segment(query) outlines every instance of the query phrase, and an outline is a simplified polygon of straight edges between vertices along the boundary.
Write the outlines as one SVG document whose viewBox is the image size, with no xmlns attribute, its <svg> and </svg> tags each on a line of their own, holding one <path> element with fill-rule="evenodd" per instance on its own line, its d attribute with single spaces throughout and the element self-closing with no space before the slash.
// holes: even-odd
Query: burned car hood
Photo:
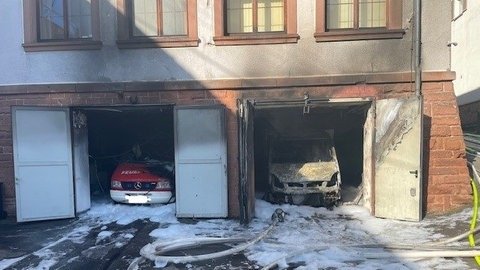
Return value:
<svg viewBox="0 0 480 270">
<path fill-rule="evenodd" d="M 320 181 L 329 181 L 333 175 L 339 171 L 336 161 L 330 161 L 326 162 L 324 161 L 322 162 L 294 163 L 274 163 L 270 164 L 270 172 L 276 176 L 281 182 L 297 182 Z"/>
</svg>

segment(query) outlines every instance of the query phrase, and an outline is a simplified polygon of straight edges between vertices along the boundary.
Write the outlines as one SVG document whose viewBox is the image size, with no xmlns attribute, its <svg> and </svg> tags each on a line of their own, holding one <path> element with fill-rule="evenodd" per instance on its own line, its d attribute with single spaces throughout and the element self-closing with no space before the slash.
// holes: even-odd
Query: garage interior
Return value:
<svg viewBox="0 0 480 270">
<path fill-rule="evenodd" d="M 173 106 L 151 106 L 139 107 L 133 106 L 129 107 L 93 107 L 80 109 L 86 116 L 88 124 L 88 144 L 90 187 L 92 199 L 101 198 L 109 198 L 110 180 L 113 172 L 117 165 L 124 162 L 155 160 L 174 163 L 174 127 Z"/>
<path fill-rule="evenodd" d="M 254 145 L 255 179 L 255 193 L 257 198 L 264 198 L 269 186 L 268 180 L 269 176 L 269 146 L 273 137 L 293 137 L 307 140 L 315 138 L 318 134 L 327 130 L 333 131 L 333 140 L 341 175 L 341 203 L 351 203 L 358 200 L 362 194 L 362 187 L 364 164 L 364 127 L 367 117 L 367 112 L 371 105 L 371 102 L 358 104 L 344 103 L 328 103 L 307 107 L 301 106 L 289 106 L 280 104 L 272 106 L 255 106 L 254 113 Z"/>
</svg>

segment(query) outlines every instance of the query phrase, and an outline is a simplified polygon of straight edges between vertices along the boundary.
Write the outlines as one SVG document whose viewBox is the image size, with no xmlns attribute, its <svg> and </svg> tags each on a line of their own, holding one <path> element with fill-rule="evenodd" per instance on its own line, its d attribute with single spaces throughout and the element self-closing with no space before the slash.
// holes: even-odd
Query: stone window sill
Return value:
<svg viewBox="0 0 480 270">
<path fill-rule="evenodd" d="M 22 44 L 26 52 L 52 51 L 58 51 L 81 50 L 97 50 L 101 49 L 102 45 L 102 41 L 84 40 L 77 40 L 73 41 L 50 41 L 44 42 L 26 43 Z"/>
<path fill-rule="evenodd" d="M 143 38 L 124 40 L 117 40 L 118 48 L 123 49 L 148 48 L 162 48 L 185 47 L 197 47 L 199 43 L 198 38 L 180 37 L 156 37 L 154 38 Z"/>
<path fill-rule="evenodd" d="M 385 29 L 381 30 L 345 30 L 331 31 L 319 33 L 315 33 L 314 36 L 317 42 L 323 42 L 346 41 L 363 40 L 386 39 L 401 39 L 405 32 L 403 29 L 395 30 L 390 30 Z"/>
<path fill-rule="evenodd" d="M 274 44 L 297 43 L 299 36 L 298 34 L 287 34 L 283 33 L 281 34 L 262 34 L 242 35 L 238 35 L 224 36 L 214 37 L 215 45 L 219 46 L 240 45 L 251 45 Z"/>
</svg>

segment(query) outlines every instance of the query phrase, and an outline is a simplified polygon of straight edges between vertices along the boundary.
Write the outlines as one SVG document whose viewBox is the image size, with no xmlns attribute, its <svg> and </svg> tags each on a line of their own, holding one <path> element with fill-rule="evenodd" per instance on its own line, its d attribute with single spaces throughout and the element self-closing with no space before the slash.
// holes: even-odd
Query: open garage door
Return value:
<svg viewBox="0 0 480 270">
<path fill-rule="evenodd" d="M 223 107 L 217 106 L 194 106 L 190 107 L 176 107 L 174 116 L 175 126 L 175 177 L 176 199 L 176 217 L 200 217 L 204 218 L 228 216 L 228 209 L 227 198 L 228 194 L 227 183 L 227 153 L 225 133 L 225 112 Z"/>
<path fill-rule="evenodd" d="M 307 163 L 312 164 L 319 160 L 317 150 L 319 141 L 330 141 L 331 145 L 335 145 L 335 150 L 342 176 L 340 181 L 335 182 L 332 194 L 338 197 L 340 191 L 342 202 L 372 202 L 371 192 L 365 193 L 361 191 L 371 187 L 372 146 L 374 123 L 372 104 L 370 99 L 349 98 L 343 99 L 310 99 L 307 95 L 302 99 L 268 100 L 252 100 L 244 99 L 237 102 L 238 109 L 239 151 L 239 189 L 240 215 L 242 223 L 248 223 L 255 214 L 255 200 L 260 199 L 275 203 L 284 203 L 318 205 L 323 204 L 317 200 L 322 194 L 317 191 L 313 192 L 309 187 L 315 188 L 318 183 L 310 185 L 303 182 L 308 180 L 304 170 L 287 174 L 296 169 L 291 163 Z M 275 182 L 275 172 L 280 172 L 285 174 L 287 180 L 305 177 L 302 184 Z M 286 186 L 304 188 L 295 194 L 285 192 L 277 190 Z M 325 179 L 330 180 L 333 175 L 340 180 L 338 173 L 327 176 L 319 176 L 320 181 Z M 364 149 L 363 135 L 368 138 L 368 143 Z M 367 111 L 370 116 L 366 125 Z M 369 198 L 362 199 L 362 194 Z M 369 170 L 364 172 L 364 167 Z M 311 179 L 318 176 L 314 175 Z"/>
<path fill-rule="evenodd" d="M 239 109 L 239 139 L 240 137 L 239 145 L 240 167 L 240 183 L 239 190 L 240 216 L 241 222 L 245 224 L 251 221 L 254 215 L 255 205 L 255 189 L 254 182 L 255 184 L 254 155 L 254 123 L 253 115 L 254 111 L 252 103 L 248 100 L 239 100 L 237 105 Z"/>
<path fill-rule="evenodd" d="M 66 218 L 74 217 L 74 202 L 72 168 L 72 156 L 69 108 L 31 108 L 15 107 L 13 111 L 13 126 L 14 158 L 17 216 L 18 222 Z"/>
<path fill-rule="evenodd" d="M 420 221 L 422 213 L 422 143 L 422 99 L 418 97 L 414 97 L 407 99 L 388 99 L 376 101 L 375 172 L 375 213 L 377 217 L 397 219 L 401 220 Z"/>
<path fill-rule="evenodd" d="M 90 186 L 89 163 L 88 140 L 87 118 L 85 114 L 78 110 L 74 110 L 72 119 L 73 137 L 73 166 L 75 190 L 75 197 L 76 213 L 80 213 L 90 209 L 91 205 Z"/>
</svg>

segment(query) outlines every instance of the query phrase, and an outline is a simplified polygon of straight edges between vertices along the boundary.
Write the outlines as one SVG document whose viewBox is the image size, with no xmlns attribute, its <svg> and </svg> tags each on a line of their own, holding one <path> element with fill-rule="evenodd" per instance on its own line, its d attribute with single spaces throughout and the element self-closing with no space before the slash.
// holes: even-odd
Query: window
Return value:
<svg viewBox="0 0 480 270">
<path fill-rule="evenodd" d="M 215 36 L 214 40 L 216 45 L 238 45 L 261 44 L 290 43 L 297 42 L 298 38 L 296 20 L 296 0 L 215 0 Z"/>
<path fill-rule="evenodd" d="M 117 2 L 118 14 L 118 47 L 123 48 L 165 47 L 175 47 L 198 46 L 196 14 L 196 0 L 121 0 Z"/>
<path fill-rule="evenodd" d="M 231 34 L 234 33 L 246 33 L 279 32 L 284 32 L 285 28 L 284 16 L 285 10 L 284 0 L 226 0 L 226 9 L 227 33 Z"/>
<path fill-rule="evenodd" d="M 402 26 L 402 0 L 317 0 L 317 6 L 316 10 L 317 16 L 316 28 L 317 28 L 315 36 L 318 41 L 330 41 L 353 40 L 402 38 L 404 33 Z"/>
<path fill-rule="evenodd" d="M 98 49 L 102 46 L 99 40 L 98 17 L 98 0 L 24 0 L 24 13 L 25 41 L 23 45 L 26 51 L 64 50 L 87 49 Z"/>
<path fill-rule="evenodd" d="M 452 0 L 452 10 L 453 20 L 455 20 L 461 16 L 465 11 L 467 7 L 467 1 L 465 0 Z"/>
</svg>

